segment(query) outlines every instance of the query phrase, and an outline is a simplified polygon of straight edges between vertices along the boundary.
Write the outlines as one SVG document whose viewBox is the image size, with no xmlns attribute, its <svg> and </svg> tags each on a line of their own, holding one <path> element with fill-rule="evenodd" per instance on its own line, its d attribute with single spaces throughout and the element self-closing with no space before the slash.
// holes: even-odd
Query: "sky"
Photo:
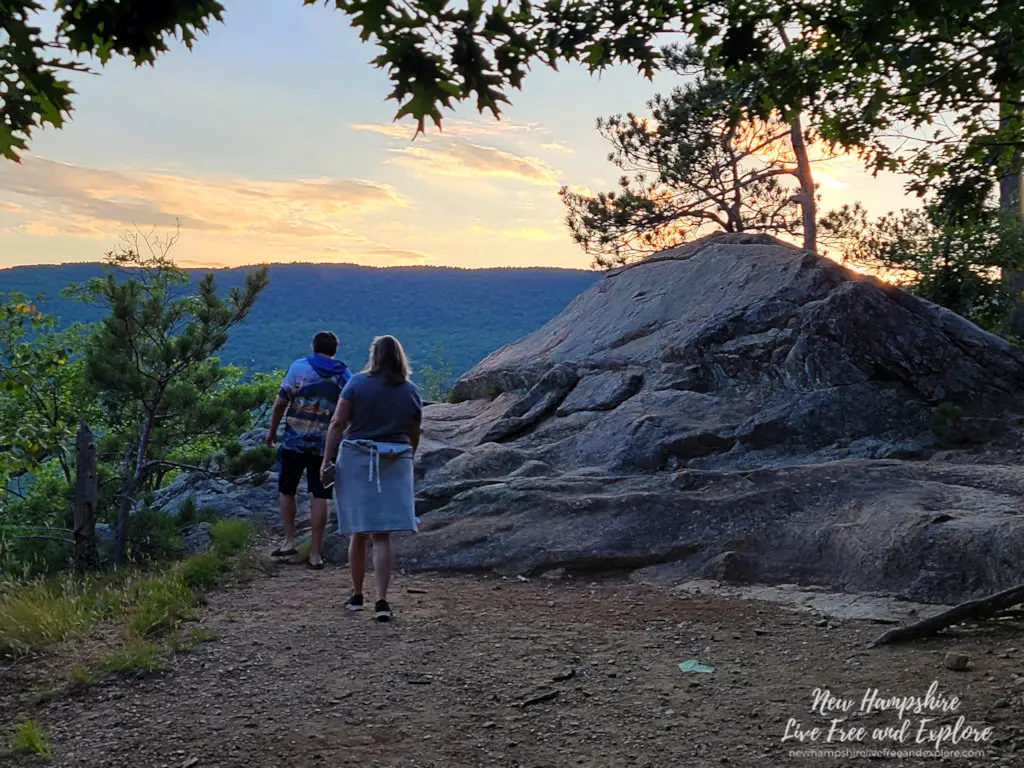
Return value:
<svg viewBox="0 0 1024 768">
<path fill-rule="evenodd" d="M 230 266 L 274 262 L 336 262 L 376 266 L 439 265 L 471 268 L 535 266 L 589 268 L 591 260 L 569 237 L 557 191 L 563 185 L 599 192 L 614 188 L 619 171 L 607 160 L 608 146 L 595 130 L 595 118 L 631 111 L 644 115 L 649 98 L 680 84 L 667 72 L 649 81 L 624 66 L 593 77 L 577 66 L 532 71 L 499 120 L 464 106 L 445 118 L 443 134 L 432 128 L 413 141 L 414 125 L 392 121 L 398 105 L 385 99 L 390 88 L 385 74 L 368 63 L 379 50 L 359 40 L 344 14 L 322 5 L 304 7 L 301 0 L 235 0 L 227 2 L 226 20 L 198 39 L 191 53 L 176 41 L 152 69 L 115 61 L 95 75 L 75 75 L 75 111 L 64 129 L 37 132 L 20 166 L 0 158 L 0 266 L 101 260 L 127 231 L 165 233 L 180 223 L 181 235 L 171 254 L 181 266 Z M 877 215 L 910 204 L 897 177 L 870 177 L 854 157 L 840 157 L 814 167 L 825 210 L 859 200 Z"/>
</svg>

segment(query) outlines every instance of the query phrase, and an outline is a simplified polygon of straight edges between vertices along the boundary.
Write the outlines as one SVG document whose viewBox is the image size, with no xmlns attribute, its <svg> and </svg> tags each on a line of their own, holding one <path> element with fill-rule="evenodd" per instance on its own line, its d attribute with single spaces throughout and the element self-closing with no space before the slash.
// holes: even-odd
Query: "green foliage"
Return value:
<svg viewBox="0 0 1024 768">
<path fill-rule="evenodd" d="M 0 395 L 0 481 L 6 482 L 27 472 L 36 472 L 45 461 L 52 458 L 59 462 L 66 478 L 69 478 L 69 452 L 79 421 L 95 416 L 95 397 L 85 385 L 84 366 L 75 351 L 81 349 L 85 331 L 80 325 L 73 325 L 62 331 L 54 330 L 58 319 L 43 314 L 36 308 L 41 296 L 32 303 L 21 293 L 13 292 L 0 297 Z"/>
<path fill-rule="evenodd" d="M 957 313 L 989 331 L 998 333 L 1003 329 L 1016 297 L 1003 278 L 1006 271 L 1024 269 L 1024 224 L 990 205 L 974 210 L 966 217 L 958 206 L 951 216 L 941 204 L 932 204 L 921 210 L 901 210 L 871 221 L 862 207 L 858 204 L 833 211 L 821 221 L 822 239 L 835 245 L 843 260 L 857 268 L 871 270 L 923 297 Z"/>
<path fill-rule="evenodd" d="M 13 752 L 37 757 L 49 760 L 52 756 L 52 751 L 48 734 L 44 728 L 33 719 L 26 719 L 17 723 L 8 738 L 9 747 Z"/>
<path fill-rule="evenodd" d="M 74 93 L 64 74 L 70 71 L 89 72 L 72 54 L 92 54 L 104 65 L 114 55 L 129 58 L 137 65 L 152 64 L 158 55 L 168 50 L 167 38 L 177 36 L 190 49 L 197 34 L 206 31 L 210 22 L 222 19 L 223 5 L 213 0 L 197 0 L 154 3 L 149 0 L 70 0 L 56 4 L 56 30 L 52 35 L 44 33 L 43 27 L 51 28 L 50 7 L 34 0 L 6 0 L 0 7 L 0 26 L 6 33 L 0 49 L 0 77 L 7 87 L 0 105 L 0 155 L 16 161 L 35 130 L 47 124 L 60 129 L 71 110 L 71 97 Z"/>
<path fill-rule="evenodd" d="M 666 96 L 657 95 L 648 105 L 653 120 L 630 113 L 596 121 L 599 132 L 613 147 L 608 159 L 622 172 L 618 191 L 594 194 L 562 188 L 560 195 L 568 210 L 567 223 L 575 241 L 594 257 L 596 266 L 604 268 L 621 265 L 643 255 L 674 246 L 711 231 L 798 234 L 802 227 L 793 182 L 796 166 L 790 139 L 790 126 L 773 114 L 768 120 L 744 121 L 739 89 L 720 76 L 700 76 Z M 695 62 L 678 51 L 672 58 L 676 74 L 686 74 Z"/>
<path fill-rule="evenodd" d="M 68 578 L 22 583 L 0 582 L 0 655 L 24 655 L 89 630 L 103 615 L 110 602 L 101 600 L 85 586 L 80 586 Z"/>
<path fill-rule="evenodd" d="M 60 570 L 72 564 L 74 552 L 70 514 L 71 494 L 63 468 L 56 459 L 51 459 L 40 466 L 36 474 L 6 480 L 8 493 L 0 499 L 0 573 L 17 575 L 26 579 Z"/>
<path fill-rule="evenodd" d="M 963 434 L 962 425 L 963 409 L 955 404 L 947 402 L 941 402 L 934 408 L 932 414 L 931 427 L 934 434 L 946 440 L 957 441 Z"/>
<path fill-rule="evenodd" d="M 205 591 L 216 585 L 227 565 L 223 558 L 212 552 L 200 552 L 186 559 L 178 566 L 177 573 L 179 577 L 186 586 L 193 590 L 200 591 Z"/>
<path fill-rule="evenodd" d="M 127 530 L 127 544 L 132 562 L 139 564 L 153 563 L 177 556 L 183 547 L 176 518 L 160 511 L 142 508 L 129 518 Z"/>
<path fill-rule="evenodd" d="M 218 521 L 210 527 L 209 534 L 214 552 L 220 557 L 225 558 L 230 557 L 242 551 L 251 541 L 254 534 L 252 525 L 246 520 L 226 518 Z"/>
<path fill-rule="evenodd" d="M 444 354 L 443 346 L 439 343 L 434 345 L 434 353 L 432 363 L 422 366 L 420 373 L 420 377 L 422 381 L 422 398 L 431 402 L 441 402 L 445 400 L 452 378 L 452 363 Z"/>
<path fill-rule="evenodd" d="M 454 389 L 449 391 L 446 398 L 446 402 L 453 404 L 458 404 L 467 401 L 468 397 L 464 394 Z"/>
<path fill-rule="evenodd" d="M 225 298 L 217 295 L 214 274 L 208 273 L 199 282 L 194 296 L 182 290 L 190 278 L 167 255 L 178 235 L 161 240 L 141 234 L 126 237 L 120 249 L 107 254 L 109 273 L 66 292 L 108 312 L 92 331 L 85 352 L 86 380 L 96 390 L 105 412 L 119 416 L 109 421 L 100 446 L 101 452 L 124 456 L 120 472 L 119 504 L 113 559 L 120 564 L 124 553 L 134 495 L 155 485 L 168 468 L 176 464 L 171 457 L 199 439 L 216 440 L 219 435 L 236 435 L 252 423 L 252 410 L 266 403 L 266 384 L 256 383 L 238 388 L 239 370 L 222 367 L 214 355 L 227 341 L 230 329 L 244 321 L 267 284 L 266 268 L 248 271 L 243 286 L 231 288 Z M 120 280 L 116 270 L 129 271 L 133 276 Z"/>
</svg>

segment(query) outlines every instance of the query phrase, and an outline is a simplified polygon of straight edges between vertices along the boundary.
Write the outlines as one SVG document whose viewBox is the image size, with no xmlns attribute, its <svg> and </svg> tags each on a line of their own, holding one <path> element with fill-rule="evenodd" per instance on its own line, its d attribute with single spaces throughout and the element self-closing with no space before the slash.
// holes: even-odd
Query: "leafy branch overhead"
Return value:
<svg viewBox="0 0 1024 768">
<path fill-rule="evenodd" d="M 167 51 L 170 37 L 178 37 L 190 50 L 198 33 L 207 32 L 210 22 L 223 20 L 224 5 L 213 0 L 56 0 L 52 8 L 36 0 L 1 0 L 0 9 L 0 49 L 0 155 L 16 161 L 35 130 L 47 125 L 60 129 L 72 109 L 73 91 L 65 73 L 91 71 L 81 57 L 88 54 L 103 65 L 114 56 L 130 58 L 138 65 L 153 64 L 158 55 Z M 53 36 L 43 35 L 42 16 L 47 10 L 56 13 L 57 23 Z"/>
<path fill-rule="evenodd" d="M 380 49 L 374 63 L 389 74 L 398 117 L 411 116 L 423 131 L 427 119 L 440 126 L 443 110 L 465 101 L 497 116 L 534 64 L 556 68 L 563 62 L 576 62 L 594 73 L 614 64 L 629 64 L 648 77 L 662 64 L 662 47 L 685 36 L 710 66 L 735 82 L 758 82 L 749 101 L 738 104 L 748 119 L 778 113 L 787 121 L 806 113 L 822 139 L 861 151 L 870 165 L 883 170 L 910 165 L 925 185 L 954 156 L 999 169 L 1016 163 L 1024 142 L 1024 20 L 1017 3 L 955 0 L 894 4 L 888 0 L 817 0 L 803 3 L 721 0 L 551 0 L 535 5 L 527 0 L 327 0 L 326 4 L 346 14 L 363 39 Z M 72 106 L 67 71 L 84 70 L 87 54 L 102 64 L 115 55 L 150 65 L 175 36 L 189 47 L 213 22 L 223 20 L 224 5 L 214 0 L 58 0 L 45 6 L 36 0 L 0 1 L 0 96 L 0 153 L 14 159 L 25 148 L 33 130 L 47 124 L 60 127 Z M 40 18 L 52 5 L 58 22 L 52 39 L 42 34 Z M 915 146 L 891 140 L 908 129 L 915 131 Z"/>
</svg>

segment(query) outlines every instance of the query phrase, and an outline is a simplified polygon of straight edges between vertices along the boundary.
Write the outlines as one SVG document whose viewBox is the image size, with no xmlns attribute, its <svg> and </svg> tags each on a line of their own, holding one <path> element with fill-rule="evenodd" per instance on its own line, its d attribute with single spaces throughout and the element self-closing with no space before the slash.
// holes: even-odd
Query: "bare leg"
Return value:
<svg viewBox="0 0 1024 768">
<path fill-rule="evenodd" d="M 353 594 L 362 595 L 363 585 L 366 569 L 366 558 L 369 535 L 364 533 L 354 533 L 350 535 L 349 548 L 349 564 L 353 586 Z"/>
<path fill-rule="evenodd" d="M 316 565 L 322 562 L 321 548 L 326 526 L 328 511 L 328 500 L 310 497 L 311 544 L 308 559 L 310 565 Z"/>
<path fill-rule="evenodd" d="M 296 497 L 279 494 L 279 501 L 282 525 L 284 532 L 284 540 L 281 547 L 282 551 L 296 548 L 296 540 L 295 521 L 297 509 Z"/>
<path fill-rule="evenodd" d="M 377 600 L 386 600 L 388 587 L 394 567 L 394 557 L 390 532 L 373 534 L 374 545 L 373 550 L 374 571 L 377 590 Z"/>
</svg>

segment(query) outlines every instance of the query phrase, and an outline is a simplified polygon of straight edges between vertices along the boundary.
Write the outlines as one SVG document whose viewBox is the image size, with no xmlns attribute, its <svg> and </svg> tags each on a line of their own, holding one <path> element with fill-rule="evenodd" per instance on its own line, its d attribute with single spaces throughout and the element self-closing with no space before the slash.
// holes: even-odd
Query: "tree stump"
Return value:
<svg viewBox="0 0 1024 768">
<path fill-rule="evenodd" d="M 80 572 L 84 572 L 95 567 L 99 563 L 96 542 L 96 514 L 98 494 L 98 477 L 95 440 L 89 426 L 83 422 L 80 426 L 76 439 L 75 490 L 73 528 L 76 550 L 76 569 Z"/>
</svg>

